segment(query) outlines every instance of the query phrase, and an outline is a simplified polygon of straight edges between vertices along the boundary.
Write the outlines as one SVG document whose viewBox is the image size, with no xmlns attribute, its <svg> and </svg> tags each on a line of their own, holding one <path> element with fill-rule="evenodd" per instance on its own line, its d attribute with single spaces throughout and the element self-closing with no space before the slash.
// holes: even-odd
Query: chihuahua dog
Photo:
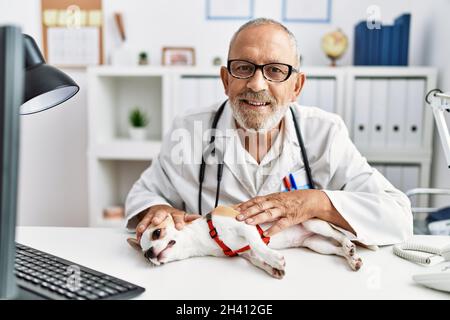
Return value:
<svg viewBox="0 0 450 320">
<path fill-rule="evenodd" d="M 362 265 L 362 261 L 356 254 L 355 246 L 344 234 L 333 228 L 327 222 L 317 219 L 312 219 L 300 224 L 289 227 L 271 237 L 268 246 L 256 227 L 239 221 L 234 218 L 240 213 L 229 207 L 220 206 L 212 211 L 210 218 L 214 224 L 214 231 L 223 243 L 230 248 L 238 249 L 248 245 L 248 250 L 237 253 L 257 267 L 262 269 L 275 278 L 281 279 L 285 274 L 285 261 L 283 255 L 275 250 L 296 247 L 305 247 L 322 254 L 332 254 L 344 257 L 352 270 L 357 271 Z M 228 255 L 212 236 L 208 222 L 205 217 L 199 218 L 188 224 L 181 230 L 176 229 L 172 218 L 170 214 L 160 225 L 150 225 L 143 234 L 139 242 L 131 237 L 127 240 L 130 245 L 143 253 L 145 257 L 154 265 L 161 265 L 165 263 L 197 256 L 223 256 Z M 263 224 L 261 229 L 266 229 L 271 224 Z"/>
</svg>

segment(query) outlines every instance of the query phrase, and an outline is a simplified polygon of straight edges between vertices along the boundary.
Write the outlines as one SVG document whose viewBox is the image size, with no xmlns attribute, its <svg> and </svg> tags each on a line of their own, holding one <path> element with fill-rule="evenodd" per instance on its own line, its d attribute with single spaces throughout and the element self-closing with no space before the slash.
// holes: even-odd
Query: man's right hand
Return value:
<svg viewBox="0 0 450 320">
<path fill-rule="evenodd" d="M 196 219 L 202 216 L 195 214 L 188 214 L 181 210 L 179 210 L 167 205 L 156 205 L 149 208 L 145 211 L 140 214 L 141 218 L 139 223 L 136 228 L 136 233 L 137 241 L 140 241 L 142 235 L 150 224 L 157 225 L 161 223 L 166 219 L 169 214 L 171 214 L 175 224 L 176 229 L 180 230 L 184 227 L 187 222 L 191 222 Z"/>
</svg>

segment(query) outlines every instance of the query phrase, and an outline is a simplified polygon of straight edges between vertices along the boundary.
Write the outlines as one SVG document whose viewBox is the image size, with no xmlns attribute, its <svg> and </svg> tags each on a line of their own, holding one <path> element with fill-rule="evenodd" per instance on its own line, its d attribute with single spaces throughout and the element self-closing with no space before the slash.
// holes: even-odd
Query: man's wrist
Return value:
<svg viewBox="0 0 450 320">
<path fill-rule="evenodd" d="M 318 210 L 315 217 L 321 220 L 326 221 L 337 226 L 342 228 L 356 235 L 356 233 L 352 227 L 347 221 L 334 206 L 331 200 L 328 196 L 327 193 L 321 190 L 316 190 L 320 193 L 323 200 L 320 200 L 320 203 L 324 205 L 321 210 Z M 317 206 L 320 207 L 322 206 Z"/>
<path fill-rule="evenodd" d="M 315 205 L 315 210 L 313 210 L 314 214 L 314 218 L 317 218 L 322 220 L 331 222 L 332 218 L 331 217 L 337 213 L 337 211 L 329 198 L 325 192 L 321 190 L 315 190 L 317 195 L 317 199 Z"/>
</svg>

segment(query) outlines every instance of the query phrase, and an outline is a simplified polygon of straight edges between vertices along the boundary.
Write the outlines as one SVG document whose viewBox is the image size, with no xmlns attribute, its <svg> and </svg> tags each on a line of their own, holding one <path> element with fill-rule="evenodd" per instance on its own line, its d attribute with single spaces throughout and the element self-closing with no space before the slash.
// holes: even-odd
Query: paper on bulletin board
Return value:
<svg viewBox="0 0 450 320">
<path fill-rule="evenodd" d="M 96 65 L 100 63 L 99 58 L 100 54 L 98 45 L 99 39 L 99 29 L 95 27 L 66 28 L 61 27 L 50 27 L 47 29 L 48 49 L 48 63 L 56 65 Z"/>
</svg>

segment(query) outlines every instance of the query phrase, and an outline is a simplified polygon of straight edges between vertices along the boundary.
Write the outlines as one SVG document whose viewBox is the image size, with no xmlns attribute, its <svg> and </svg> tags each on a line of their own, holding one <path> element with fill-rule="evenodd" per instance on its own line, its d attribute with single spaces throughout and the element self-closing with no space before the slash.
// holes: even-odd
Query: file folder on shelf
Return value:
<svg viewBox="0 0 450 320">
<path fill-rule="evenodd" d="M 199 95 L 198 80 L 193 77 L 183 77 L 180 83 L 180 89 L 179 102 L 180 106 L 175 106 L 180 109 L 173 111 L 178 112 L 196 108 L 200 107 L 199 104 L 199 98 L 198 93 Z"/>
<path fill-rule="evenodd" d="M 371 112 L 370 113 L 371 101 L 371 87 L 369 79 L 356 79 L 354 86 L 354 104 L 353 108 L 354 112 L 353 125 L 353 139 L 354 143 L 358 146 L 367 147 L 369 144 L 369 133 L 370 127 L 369 120 Z"/>
<path fill-rule="evenodd" d="M 315 78 L 307 78 L 299 98 L 299 104 L 307 106 L 318 106 L 318 82 L 319 80 Z"/>
<path fill-rule="evenodd" d="M 402 173 L 403 175 L 403 167 L 400 165 L 386 165 L 385 170 L 385 177 L 391 182 L 394 187 L 400 190 L 404 189 L 403 188 Z"/>
<path fill-rule="evenodd" d="M 388 101 L 387 97 L 388 85 L 388 79 L 371 79 L 371 108 L 370 113 L 371 115 L 369 121 L 370 121 L 369 140 L 369 147 L 373 148 L 384 148 L 386 145 L 387 127 L 387 105 Z"/>
<path fill-rule="evenodd" d="M 424 98 L 425 94 L 425 80 L 417 79 L 412 79 L 408 80 L 407 93 L 407 102 L 408 110 L 405 115 L 406 122 L 405 141 L 404 145 L 407 147 L 422 147 L 423 123 L 423 118 L 425 106 Z"/>
<path fill-rule="evenodd" d="M 408 111 L 406 107 L 407 85 L 407 80 L 401 79 L 389 79 L 388 98 L 388 107 L 387 128 L 386 126 L 387 134 L 387 147 L 402 147 L 404 144 L 405 130 L 406 124 L 405 120 L 405 116 Z"/>
<path fill-rule="evenodd" d="M 335 107 L 335 79 L 324 78 L 324 79 L 317 80 L 318 84 L 318 104 L 317 106 L 322 109 L 329 112 L 336 112 Z"/>
</svg>

